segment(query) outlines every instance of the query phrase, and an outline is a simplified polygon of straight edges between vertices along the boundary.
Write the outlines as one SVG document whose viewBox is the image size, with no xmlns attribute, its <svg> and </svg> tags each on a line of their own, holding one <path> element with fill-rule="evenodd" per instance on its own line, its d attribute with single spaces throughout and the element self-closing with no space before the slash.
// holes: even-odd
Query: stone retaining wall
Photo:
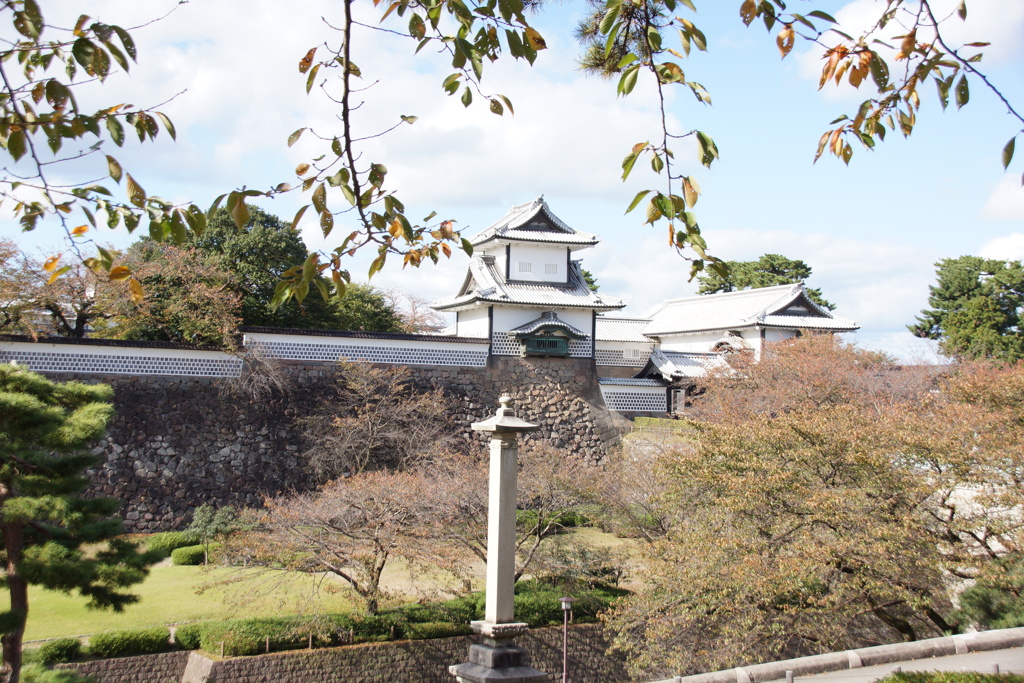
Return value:
<svg viewBox="0 0 1024 683">
<path fill-rule="evenodd" d="M 178 376 L 102 377 L 61 374 L 53 378 L 108 382 L 114 387 L 116 413 L 106 436 L 93 452 L 106 458 L 102 466 L 88 473 L 92 481 L 91 493 L 123 499 L 122 514 L 130 531 L 150 532 L 181 528 L 200 504 L 258 506 L 266 495 L 310 489 L 318 483 L 303 453 L 305 449 L 299 421 L 329 397 L 338 369 L 330 364 L 284 363 L 291 391 L 254 402 L 237 390 L 236 380 Z M 468 439 L 482 438 L 470 430 L 470 424 L 493 415 L 502 392 L 510 393 L 520 416 L 543 426 L 527 440 L 545 440 L 592 465 L 598 465 L 632 423 L 604 407 L 594 365 L 591 359 L 560 359 L 491 357 L 486 368 L 412 366 L 411 373 L 418 382 L 444 387 L 452 408 Z"/>
<path fill-rule="evenodd" d="M 476 636 L 358 645 L 317 650 L 273 654 L 214 661 L 198 653 L 177 653 L 107 660 L 71 665 L 81 672 L 95 676 L 97 683 L 164 683 L 169 680 L 187 683 L 311 683 L 390 683 L 395 680 L 410 683 L 455 683 L 447 667 L 466 660 L 469 645 L 477 640 Z M 609 645 L 599 624 L 570 626 L 568 642 L 570 679 L 575 683 L 616 683 L 630 680 L 623 663 L 619 658 L 605 654 Z M 531 630 L 516 641 L 530 652 L 533 666 L 549 674 L 550 682 L 560 681 L 562 672 L 562 630 L 558 627 Z M 169 663 L 173 660 L 176 667 L 173 677 Z M 147 660 L 152 662 L 151 670 L 145 670 Z"/>
<path fill-rule="evenodd" d="M 190 655 L 190 652 L 173 652 L 153 655 L 147 655 L 60 665 L 54 668 L 68 668 L 76 670 L 80 674 L 91 676 L 99 683 L 164 683 L 181 681 Z"/>
</svg>

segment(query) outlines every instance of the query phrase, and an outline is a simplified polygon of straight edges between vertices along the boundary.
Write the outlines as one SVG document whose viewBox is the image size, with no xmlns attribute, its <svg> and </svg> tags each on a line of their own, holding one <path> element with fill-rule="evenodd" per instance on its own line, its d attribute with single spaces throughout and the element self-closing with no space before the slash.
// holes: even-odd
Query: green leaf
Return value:
<svg viewBox="0 0 1024 683">
<path fill-rule="evenodd" d="M 232 193 L 229 197 L 229 208 L 231 216 L 238 229 L 244 229 L 244 226 L 248 223 L 250 216 L 244 197 L 236 194 L 238 193 Z M 236 200 L 232 205 L 231 196 L 235 196 Z"/>
<path fill-rule="evenodd" d="M 356 200 L 354 193 L 351 187 L 347 184 L 343 184 L 339 187 L 344 197 L 351 204 L 349 205 L 355 206 Z"/>
<path fill-rule="evenodd" d="M 969 87 L 966 74 L 960 76 L 955 89 L 955 99 L 958 109 L 968 103 L 970 94 L 969 93 Z"/>
<path fill-rule="evenodd" d="M 289 136 L 287 141 L 288 147 L 293 146 L 299 139 L 304 132 L 308 128 L 304 127 L 295 131 Z"/>
<path fill-rule="evenodd" d="M 312 202 L 315 209 L 319 214 L 326 210 L 326 188 L 324 183 L 320 183 L 314 191 L 312 195 Z"/>
<path fill-rule="evenodd" d="M 473 245 L 471 244 L 469 240 L 465 238 L 461 238 L 461 245 L 462 249 L 468 256 L 472 256 L 474 249 Z"/>
<path fill-rule="evenodd" d="M 194 234 L 201 237 L 207 226 L 207 222 L 205 214 L 199 208 L 194 205 L 189 205 L 185 211 L 185 217 L 189 227 Z"/>
<path fill-rule="evenodd" d="M 414 123 L 418 120 L 418 116 L 408 115 L 401 115 L 400 117 L 403 122 L 410 124 L 410 125 Z"/>
<path fill-rule="evenodd" d="M 629 213 L 635 209 L 643 199 L 645 197 L 652 191 L 650 190 L 644 190 L 637 193 L 637 194 L 632 201 L 625 212 L 625 213 Z"/>
<path fill-rule="evenodd" d="M 303 205 L 297 212 L 294 217 L 290 227 L 293 230 L 297 230 L 300 221 L 302 217 L 305 212 L 309 207 L 309 205 Z"/>
<path fill-rule="evenodd" d="M 461 97 L 461 101 L 465 107 L 469 107 L 472 102 L 472 93 L 468 85 L 464 89 Z"/>
<path fill-rule="evenodd" d="M 962 20 L 966 20 L 967 14 L 966 0 L 962 0 L 956 10 L 958 15 Z"/>
<path fill-rule="evenodd" d="M 873 52 L 869 65 L 869 70 L 876 85 L 880 90 L 885 88 L 888 84 L 889 75 L 887 65 L 877 54 Z"/>
<path fill-rule="evenodd" d="M 714 160 L 719 157 L 717 147 L 712 139 L 705 132 L 697 131 L 697 140 L 699 151 L 699 156 L 701 163 L 708 168 Z"/>
<path fill-rule="evenodd" d="M 382 253 L 371 263 L 368 273 L 368 278 L 371 278 L 383 268 L 386 258 L 386 254 Z"/>
<path fill-rule="evenodd" d="M 27 150 L 27 142 L 24 132 L 19 130 L 11 132 L 7 141 L 7 149 L 12 158 L 16 161 L 23 157 Z"/>
<path fill-rule="evenodd" d="M 123 171 L 119 163 L 114 157 L 107 155 L 106 157 L 108 165 L 108 171 L 111 178 L 115 180 L 115 182 L 120 183 Z"/>
<path fill-rule="evenodd" d="M 626 180 L 633 168 L 637 160 L 639 155 L 631 152 L 630 154 L 625 157 L 622 163 L 623 172 L 622 176 L 622 180 Z"/>
<path fill-rule="evenodd" d="M 818 10 L 813 10 L 815 11 L 808 12 L 808 16 L 818 18 L 826 21 L 832 23 L 837 23 L 837 21 L 830 15 L 825 12 Z"/>
<path fill-rule="evenodd" d="M 606 35 L 612 34 L 614 33 L 612 29 L 618 20 L 619 15 L 621 8 L 621 4 L 616 4 L 609 7 L 602 18 L 599 24 L 598 29 L 601 34 Z"/>
<path fill-rule="evenodd" d="M 316 273 L 319 258 L 318 254 L 315 252 L 309 254 L 304 262 L 302 270 L 302 279 L 307 282 L 311 281 Z"/>
<path fill-rule="evenodd" d="M 334 223 L 334 219 L 332 213 L 328 211 L 324 211 L 320 213 L 320 225 L 324 237 L 327 238 L 333 229 Z"/>
<path fill-rule="evenodd" d="M 120 147 L 123 146 L 124 140 L 124 128 L 118 119 L 112 114 L 108 114 L 105 119 L 106 126 L 111 137 L 115 144 Z"/>
<path fill-rule="evenodd" d="M 132 61 L 137 61 L 137 50 L 133 40 L 128 32 L 116 25 L 110 27 L 116 34 L 119 38 L 126 53 Z"/>
<path fill-rule="evenodd" d="M 618 93 L 623 96 L 628 95 L 635 87 L 638 78 L 640 66 L 639 64 L 634 64 L 624 71 L 618 85 Z"/>
<path fill-rule="evenodd" d="M 310 92 L 315 82 L 315 79 L 321 65 L 318 63 L 311 68 L 307 77 L 306 88 L 307 95 Z"/>
<path fill-rule="evenodd" d="M 330 293 L 328 285 L 323 278 L 317 278 L 312 281 L 320 292 L 322 297 L 325 302 L 330 302 Z"/>
<path fill-rule="evenodd" d="M 409 31 L 410 35 L 418 39 L 424 39 L 426 30 L 424 21 L 418 13 L 413 13 L 409 22 Z"/>
<path fill-rule="evenodd" d="M 187 236 L 186 222 L 182 212 L 180 210 L 176 210 L 172 213 L 171 222 L 171 233 L 175 243 L 180 245 L 184 243 Z"/>
<path fill-rule="evenodd" d="M 1012 160 L 1014 153 L 1016 136 L 1015 136 L 1009 140 L 1004 147 L 1002 153 L 1002 161 L 1004 169 L 1007 169 Z"/>
</svg>

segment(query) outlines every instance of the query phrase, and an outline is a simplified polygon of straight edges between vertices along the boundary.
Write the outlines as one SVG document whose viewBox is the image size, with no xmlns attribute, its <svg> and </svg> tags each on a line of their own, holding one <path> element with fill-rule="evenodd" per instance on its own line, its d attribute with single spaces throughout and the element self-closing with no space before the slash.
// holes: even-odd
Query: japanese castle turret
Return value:
<svg viewBox="0 0 1024 683">
<path fill-rule="evenodd" d="M 456 313 L 455 336 L 490 339 L 492 355 L 573 357 L 594 358 L 598 313 L 622 309 L 625 305 L 620 299 L 604 296 L 591 290 L 583 276 L 580 261 L 573 258 L 575 252 L 595 246 L 599 241 L 596 236 L 573 229 L 557 217 L 541 197 L 532 202 L 516 206 L 492 226 L 470 239 L 474 254 L 463 283 L 455 296 L 430 304 L 435 310 Z"/>
</svg>

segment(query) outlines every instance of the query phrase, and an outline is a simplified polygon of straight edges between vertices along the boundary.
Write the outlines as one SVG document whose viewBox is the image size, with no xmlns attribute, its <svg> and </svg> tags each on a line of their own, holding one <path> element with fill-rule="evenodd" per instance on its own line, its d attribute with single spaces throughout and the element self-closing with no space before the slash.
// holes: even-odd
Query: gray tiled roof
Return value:
<svg viewBox="0 0 1024 683">
<path fill-rule="evenodd" d="M 649 378 L 623 378 L 601 377 L 597 379 L 600 385 L 640 386 L 653 386 L 662 387 L 666 386 L 666 382 L 657 379 Z"/>
<path fill-rule="evenodd" d="M 729 367 L 727 362 L 720 354 L 710 353 L 694 353 L 663 351 L 659 349 L 653 350 L 644 373 L 650 368 L 666 378 L 678 379 L 703 377 L 715 370 L 725 369 Z"/>
<path fill-rule="evenodd" d="M 515 328 L 509 331 L 515 336 L 526 335 L 532 334 L 542 327 L 551 326 L 560 328 L 570 336 L 579 339 L 585 339 L 588 335 L 566 322 L 559 319 L 554 312 L 545 312 L 538 318 Z"/>
<path fill-rule="evenodd" d="M 497 222 L 469 240 L 475 246 L 496 239 L 520 240 L 586 246 L 596 245 L 599 241 L 595 235 L 578 231 L 570 227 L 552 213 L 542 197 L 531 202 L 514 206 Z"/>
<path fill-rule="evenodd" d="M 666 301 L 652 316 L 650 324 L 643 331 L 647 336 L 658 336 L 716 330 L 726 330 L 757 326 L 796 329 L 815 329 L 839 332 L 856 330 L 860 328 L 856 322 L 835 316 L 829 311 L 813 303 L 808 297 L 802 284 L 795 284 L 684 298 Z M 801 314 L 793 314 L 790 307 L 802 307 L 806 311 Z"/>
<path fill-rule="evenodd" d="M 603 311 L 620 309 L 625 305 L 620 299 L 603 296 L 591 290 L 582 275 L 579 261 L 571 261 L 567 284 L 538 282 L 505 282 L 492 257 L 478 257 L 471 260 L 468 274 L 458 295 L 431 303 L 431 307 L 437 310 L 456 310 L 479 303 L 537 306 L 547 308 L 582 308 Z"/>
<path fill-rule="evenodd" d="M 650 339 L 643 334 L 643 329 L 650 323 L 650 319 L 628 318 L 620 318 L 600 316 L 596 318 L 596 328 L 595 339 L 601 341 L 652 343 Z"/>
</svg>

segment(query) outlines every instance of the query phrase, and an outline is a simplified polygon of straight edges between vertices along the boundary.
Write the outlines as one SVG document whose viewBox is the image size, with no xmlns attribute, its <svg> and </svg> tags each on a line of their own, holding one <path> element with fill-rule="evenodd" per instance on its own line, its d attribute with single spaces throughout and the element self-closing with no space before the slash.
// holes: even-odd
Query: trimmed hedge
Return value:
<svg viewBox="0 0 1024 683">
<path fill-rule="evenodd" d="M 403 630 L 403 634 L 405 638 L 410 640 L 440 638 L 467 635 L 472 634 L 472 629 L 468 623 L 462 624 L 446 622 L 426 622 L 407 624 Z"/>
<path fill-rule="evenodd" d="M 147 550 L 158 550 L 163 552 L 166 556 L 170 556 L 173 551 L 179 548 L 195 545 L 201 543 L 201 538 L 198 533 L 187 531 L 174 531 L 153 534 L 145 538 L 145 543 Z"/>
<path fill-rule="evenodd" d="M 205 557 L 205 548 L 201 545 L 191 545 L 174 549 L 170 554 L 173 565 L 185 565 L 190 566 L 203 565 Z M 213 549 L 211 545 L 211 556 Z"/>
<path fill-rule="evenodd" d="M 202 624 L 198 623 L 192 623 L 183 625 L 177 627 L 174 632 L 174 640 L 178 647 L 185 650 L 194 650 L 200 647 Z"/>
<path fill-rule="evenodd" d="M 110 631 L 94 635 L 90 638 L 88 651 L 90 655 L 100 658 L 108 658 L 158 653 L 171 651 L 177 648 L 170 642 L 170 630 L 164 626 L 155 628 L 115 631 Z"/>
<path fill-rule="evenodd" d="M 82 653 L 81 642 L 76 638 L 68 637 L 66 638 L 60 638 L 44 643 L 38 650 L 38 661 L 45 666 L 50 666 L 54 664 L 70 662 L 79 658 Z"/>
<path fill-rule="evenodd" d="M 924 672 L 904 672 L 892 674 L 886 678 L 880 679 L 879 683 L 1024 683 L 1024 677 L 1018 674 L 1006 673 L 995 674 L 989 673 L 950 671 L 926 671 Z"/>
<path fill-rule="evenodd" d="M 266 651 L 268 637 L 271 652 L 309 647 L 311 635 L 315 647 L 335 646 L 349 643 L 380 642 L 398 639 L 425 639 L 457 636 L 471 633 L 469 622 L 483 618 L 485 594 L 478 592 L 441 602 L 424 604 L 412 603 L 394 608 L 377 615 L 355 614 L 336 614 L 312 618 L 299 616 L 234 619 L 186 624 L 176 628 L 174 646 L 170 642 L 167 628 L 112 632 L 93 636 L 88 653 L 98 657 L 110 657 L 161 652 L 177 649 L 201 649 L 219 654 L 222 642 L 225 656 L 255 655 Z M 551 582 L 531 580 L 519 582 L 516 587 L 516 617 L 534 627 L 563 621 L 559 598 L 569 592 L 578 600 L 574 605 L 574 622 L 595 621 L 598 613 L 608 608 L 613 601 L 629 591 L 603 586 L 587 590 L 567 589 Z"/>
<path fill-rule="evenodd" d="M 22 683 L 95 683 L 95 679 L 92 677 L 80 675 L 72 670 L 66 669 L 60 669 L 56 670 L 48 669 L 39 664 L 26 664 L 21 671 L 21 679 Z"/>
</svg>

